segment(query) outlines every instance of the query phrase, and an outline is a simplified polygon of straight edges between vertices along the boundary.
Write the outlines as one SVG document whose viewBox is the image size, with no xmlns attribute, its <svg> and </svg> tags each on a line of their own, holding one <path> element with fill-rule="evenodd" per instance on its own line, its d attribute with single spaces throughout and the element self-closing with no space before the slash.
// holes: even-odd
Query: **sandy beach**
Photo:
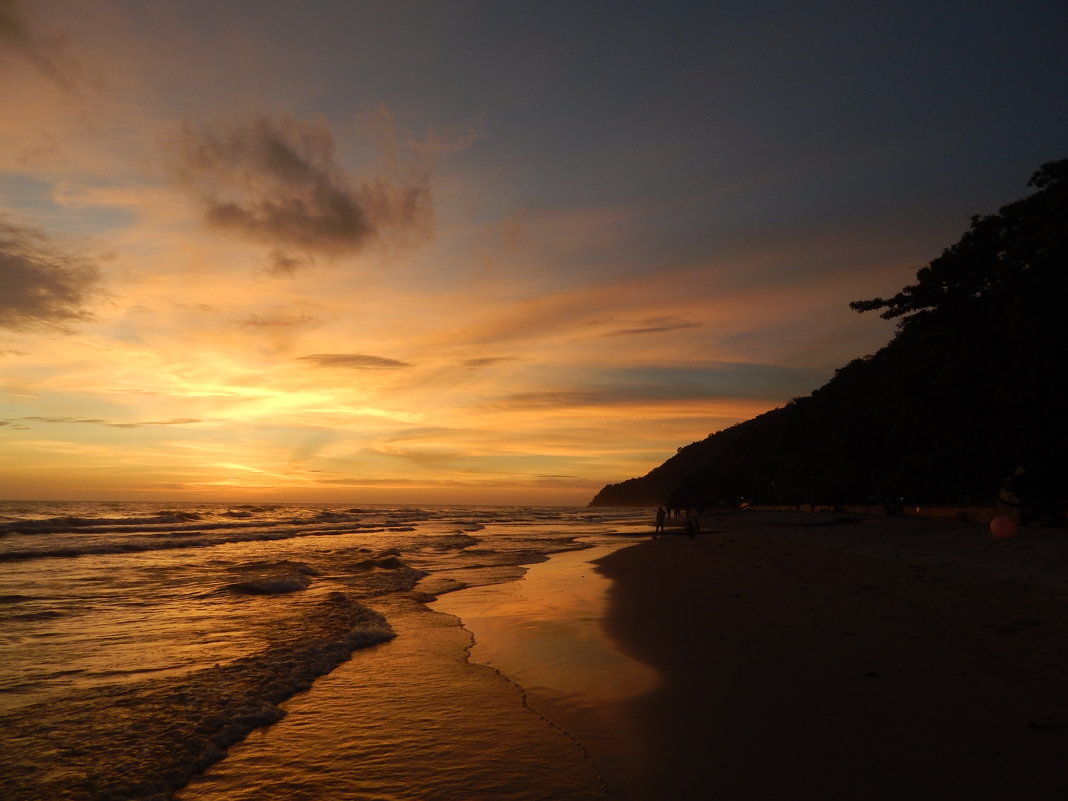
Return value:
<svg viewBox="0 0 1068 801">
<path fill-rule="evenodd" d="M 618 648 L 660 673 L 656 689 L 624 703 L 647 757 L 641 777 L 632 776 L 617 795 L 627 799 L 848 799 L 1066 797 L 1068 776 L 1062 765 L 1068 749 L 1068 587 L 1068 541 L 1064 530 L 1024 528 L 1015 539 L 997 540 L 982 525 L 923 519 L 847 517 L 833 514 L 748 512 L 703 519 L 703 532 L 694 539 L 676 532 L 619 550 L 600 560 L 598 569 L 612 580 L 604 625 Z"/>
<path fill-rule="evenodd" d="M 135 638 L 129 648 L 109 657 L 114 641 L 90 641 L 113 664 L 123 664 L 136 644 L 190 643 L 189 630 L 166 615 L 192 616 L 199 632 L 269 634 L 273 647 L 203 669 L 64 691 L 5 713 L 0 733 L 5 798 L 104 799 L 421 798 L 438 800 L 586 801 L 946 799 L 1065 798 L 1068 780 L 1062 764 L 1068 749 L 1068 533 L 1025 526 L 1014 539 L 995 539 L 986 526 L 943 520 L 832 513 L 742 512 L 704 518 L 700 535 L 689 538 L 679 527 L 653 540 L 652 515 L 591 522 L 569 512 L 536 523 L 507 510 L 486 510 L 476 538 L 456 530 L 456 515 L 387 533 L 401 554 L 368 571 L 367 549 L 383 532 L 308 537 L 147 552 L 156 571 L 131 571 L 129 555 L 87 555 L 48 565 L 53 585 L 47 598 L 7 593 L 10 634 L 21 619 L 53 644 L 69 628 L 120 630 Z M 234 565 L 262 566 L 265 553 L 275 566 L 318 565 L 310 589 L 266 597 L 203 592 L 247 573 Z M 312 663 L 352 633 L 349 617 L 324 617 L 317 599 L 335 605 L 341 592 L 358 593 L 395 635 L 318 666 Z M 154 612 L 152 626 L 104 625 L 82 598 L 87 574 L 111 580 L 106 599 L 131 599 L 137 621 Z M 200 601 L 146 607 L 170 558 L 171 579 L 193 589 Z M 35 586 L 32 559 L 7 563 L 17 586 Z M 428 568 L 418 585 L 397 572 L 405 561 Z M 68 606 L 58 605 L 61 570 L 71 572 Z M 264 512 L 288 529 L 295 509 Z M 276 615 L 268 628 L 236 612 Z M 52 660 L 66 674 L 93 664 Z M 136 534 L 113 534 L 112 546 L 145 534 L 141 521 Z M 207 771 L 174 796 L 170 792 L 207 764 Z M 236 553 L 230 566 L 218 564 L 222 548 Z M 222 537 L 234 533 L 220 517 Z"/>
</svg>

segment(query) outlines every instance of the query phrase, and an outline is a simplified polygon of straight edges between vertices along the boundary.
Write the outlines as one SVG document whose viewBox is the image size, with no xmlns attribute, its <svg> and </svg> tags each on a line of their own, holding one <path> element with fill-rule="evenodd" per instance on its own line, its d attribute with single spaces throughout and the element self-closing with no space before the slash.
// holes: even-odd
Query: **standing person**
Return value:
<svg viewBox="0 0 1068 801">
<path fill-rule="evenodd" d="M 665 527 L 665 521 L 667 514 L 665 508 L 661 506 L 657 508 L 656 517 L 656 521 L 655 532 L 658 534 L 663 532 Z"/>
<path fill-rule="evenodd" d="M 700 531 L 700 527 L 699 518 L 696 516 L 690 517 L 688 516 L 686 527 L 687 534 L 690 538 L 694 538 Z"/>
</svg>

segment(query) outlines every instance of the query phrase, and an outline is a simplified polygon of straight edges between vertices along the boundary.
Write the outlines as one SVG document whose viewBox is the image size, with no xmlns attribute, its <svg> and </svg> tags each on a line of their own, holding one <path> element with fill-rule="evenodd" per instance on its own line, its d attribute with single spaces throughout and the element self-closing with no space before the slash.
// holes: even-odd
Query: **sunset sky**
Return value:
<svg viewBox="0 0 1068 801">
<path fill-rule="evenodd" d="M 0 498 L 585 504 L 603 484 L 643 474 L 692 441 L 812 391 L 848 361 L 882 347 L 894 333 L 892 323 L 850 311 L 848 301 L 894 293 L 965 230 L 970 219 L 1027 194 L 1026 181 L 1043 162 L 1068 156 L 1068 5 L 1062 0 L 1003 2 L 682 2 L 210 0 L 0 0 Z"/>
</svg>

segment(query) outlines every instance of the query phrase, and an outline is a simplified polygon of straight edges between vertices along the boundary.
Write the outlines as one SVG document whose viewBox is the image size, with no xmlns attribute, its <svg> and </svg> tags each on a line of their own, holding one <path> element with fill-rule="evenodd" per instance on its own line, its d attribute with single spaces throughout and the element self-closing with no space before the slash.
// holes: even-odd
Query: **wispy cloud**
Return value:
<svg viewBox="0 0 1068 801">
<path fill-rule="evenodd" d="M 360 252 L 374 243 L 392 244 L 428 233 L 432 214 L 429 160 L 420 158 L 402 168 L 395 162 L 385 174 L 355 178 L 338 165 L 332 131 L 324 118 L 300 121 L 286 115 L 260 115 L 245 119 L 227 119 L 185 124 L 175 143 L 175 173 L 179 183 L 194 196 L 208 225 L 269 247 L 275 273 L 292 273 L 316 256 L 333 256 Z"/>
<path fill-rule="evenodd" d="M 91 319 L 89 305 L 101 292 L 100 269 L 85 257 L 72 255 L 59 247 L 38 229 L 11 223 L 0 217 L 0 284 L 4 288 L 0 294 L 0 326 L 17 330 L 46 325 L 63 326 L 68 323 Z"/>
<path fill-rule="evenodd" d="M 662 333 L 684 329 L 701 327 L 701 323 L 670 317 L 657 317 L 636 322 L 633 326 L 613 329 L 598 335 L 602 337 L 609 337 L 630 336 Z"/>
<path fill-rule="evenodd" d="M 235 322 L 239 327 L 262 330 L 267 329 L 276 329 L 280 330 L 309 328 L 318 325 L 322 320 L 311 315 L 299 314 L 285 315 L 287 314 L 267 315 L 251 314 L 246 317 Z"/>
<path fill-rule="evenodd" d="M 298 357 L 299 360 L 309 362 L 321 367 L 334 368 L 365 369 L 395 369 L 411 367 L 409 363 L 389 358 L 363 354 L 345 354 L 312 354 Z"/>
<path fill-rule="evenodd" d="M 669 366 L 619 367 L 591 371 L 590 384 L 552 390 L 536 390 L 510 393 L 490 403 L 495 406 L 516 409 L 550 409 L 624 407 L 638 407 L 699 402 L 744 401 L 772 401 L 781 398 L 784 393 L 802 394 L 814 386 L 814 373 L 810 370 L 755 364 L 715 362 L 701 365 L 673 367 Z"/>
<path fill-rule="evenodd" d="M 499 357 L 486 357 L 472 358 L 464 360 L 463 364 L 464 368 L 473 369 L 490 366 L 504 362 L 519 361 L 518 357 L 504 356 Z"/>
<path fill-rule="evenodd" d="M 27 416 L 17 419 L 23 421 L 40 422 L 56 424 L 81 424 L 100 425 L 117 428 L 134 428 L 156 426 L 162 426 L 183 425 L 203 422 L 202 420 L 193 418 L 180 418 L 158 421 L 115 422 L 100 418 L 57 416 Z M 7 420 L 4 424 L 14 423 L 14 420 Z"/>
<path fill-rule="evenodd" d="M 380 444 L 369 449 L 371 453 L 382 456 L 421 466 L 429 466 L 450 464 L 462 462 L 471 456 L 467 453 L 462 451 L 443 448 L 439 446 L 431 447 L 402 447 L 384 444 Z"/>
</svg>

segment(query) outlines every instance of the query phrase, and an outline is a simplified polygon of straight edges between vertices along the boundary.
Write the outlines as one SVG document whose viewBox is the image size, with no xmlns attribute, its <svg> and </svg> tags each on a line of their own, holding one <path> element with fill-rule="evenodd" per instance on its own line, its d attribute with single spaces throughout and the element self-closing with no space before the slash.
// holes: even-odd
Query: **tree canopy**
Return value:
<svg viewBox="0 0 1068 801">
<path fill-rule="evenodd" d="M 1068 418 L 1063 409 L 1063 370 L 1066 333 L 1064 306 L 1068 296 L 1068 159 L 1044 164 L 1028 184 L 1038 191 L 987 216 L 975 216 L 961 239 L 917 272 L 916 282 L 890 298 L 858 301 L 849 305 L 859 312 L 880 310 L 884 318 L 899 320 L 896 336 L 878 352 L 844 365 L 826 385 L 784 406 L 695 442 L 643 477 L 605 487 L 592 502 L 599 505 L 664 503 L 690 507 L 747 500 L 756 503 L 992 503 L 1007 477 L 1020 473 L 1028 478 L 1020 483 L 1034 508 L 1062 515 L 1068 499 Z"/>
<path fill-rule="evenodd" d="M 997 214 L 973 217 L 970 229 L 953 245 L 917 273 L 917 281 L 889 299 L 878 298 L 851 302 L 850 307 L 858 311 L 883 310 L 881 316 L 887 319 L 900 318 L 902 328 L 930 313 L 948 312 L 995 295 L 1024 290 L 1032 273 L 1047 270 L 1063 271 L 1067 268 L 1065 247 L 1068 216 L 1065 212 L 1068 195 L 1068 159 L 1045 163 L 1032 177 L 1028 184 L 1041 190 L 1027 197 L 1001 208 Z"/>
</svg>

